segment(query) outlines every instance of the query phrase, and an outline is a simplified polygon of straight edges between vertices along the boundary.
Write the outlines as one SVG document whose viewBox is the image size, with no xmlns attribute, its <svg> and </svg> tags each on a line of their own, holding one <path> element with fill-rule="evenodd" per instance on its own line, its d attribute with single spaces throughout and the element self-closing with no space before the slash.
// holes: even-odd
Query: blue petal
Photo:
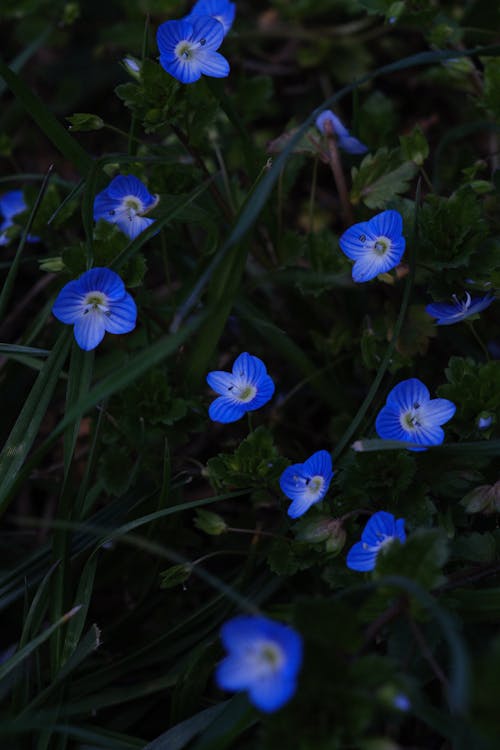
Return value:
<svg viewBox="0 0 500 750">
<path fill-rule="evenodd" d="M 226 58 L 219 53 L 211 50 L 205 49 L 199 51 L 196 56 L 197 63 L 199 64 L 202 74 L 212 77 L 220 78 L 227 77 L 230 71 L 230 66 Z"/>
<path fill-rule="evenodd" d="M 426 424 L 430 422 L 437 425 L 442 425 L 451 419 L 454 415 L 456 411 L 456 405 L 452 402 L 446 399 L 440 398 L 436 398 L 427 402 L 422 406 L 420 411 L 422 419 Z"/>
<path fill-rule="evenodd" d="M 290 700 L 296 691 L 296 679 L 286 678 L 278 672 L 277 674 L 268 677 L 260 680 L 252 685 L 249 690 L 249 698 L 252 704 L 262 711 L 267 713 L 271 713 L 277 710 Z"/>
<path fill-rule="evenodd" d="M 224 27 L 220 22 L 209 16 L 196 16 L 192 19 L 193 33 L 193 38 L 198 42 L 204 40 L 204 45 L 203 50 L 217 50 L 224 38 Z"/>
<path fill-rule="evenodd" d="M 126 294 L 124 283 L 118 274 L 108 268 L 100 267 L 96 267 L 82 274 L 77 281 L 81 290 L 84 295 L 90 292 L 99 291 L 107 295 L 109 301 L 121 300 Z"/>
<path fill-rule="evenodd" d="M 448 325 L 456 323 L 463 319 L 463 313 L 456 304 L 446 303 L 430 303 L 425 308 L 427 313 L 433 317 L 438 318 L 443 318 L 443 320 L 439 320 L 437 324 L 444 325 Z"/>
<path fill-rule="evenodd" d="M 315 122 L 316 126 L 324 136 L 326 134 L 325 127 L 326 122 L 330 123 L 334 133 L 340 138 L 344 138 L 350 135 L 348 130 L 337 116 L 330 110 L 325 110 L 317 117 Z"/>
<path fill-rule="evenodd" d="M 176 56 L 173 60 L 165 55 L 160 55 L 159 61 L 164 70 L 182 83 L 186 84 L 195 82 L 201 78 L 202 72 L 195 57 L 189 60 L 180 60 Z"/>
<path fill-rule="evenodd" d="M 26 210 L 27 207 L 24 198 L 22 190 L 13 190 L 3 194 L 0 198 L 0 213 L 7 219 L 11 219 L 18 214 Z"/>
<path fill-rule="evenodd" d="M 362 542 L 357 542 L 349 551 L 346 560 L 347 567 L 358 572 L 366 572 L 371 571 L 375 568 L 377 553 L 376 551 L 369 551 L 364 548 Z"/>
<path fill-rule="evenodd" d="M 401 214 L 394 210 L 386 210 L 377 215 L 370 220 L 372 231 L 378 236 L 384 236 L 395 241 L 401 238 L 403 227 L 403 222 Z"/>
<path fill-rule="evenodd" d="M 293 464 L 285 469 L 282 473 L 279 480 L 280 488 L 287 497 L 293 500 L 302 500 L 306 495 L 306 488 L 304 468 L 304 464 Z"/>
<path fill-rule="evenodd" d="M 356 138 L 350 135 L 339 138 L 338 144 L 340 148 L 346 152 L 354 155 L 358 155 L 363 154 L 368 152 L 368 147 Z"/>
<path fill-rule="evenodd" d="M 304 495 L 303 493 L 300 497 L 296 497 L 293 501 L 288 508 L 287 512 L 288 516 L 295 519 L 301 516 L 307 512 L 311 506 L 322 499 L 321 497 L 316 499 L 306 495 L 304 490 Z"/>
<path fill-rule="evenodd" d="M 259 381 L 268 373 L 263 362 L 257 357 L 244 352 L 238 356 L 233 365 L 232 370 L 233 375 L 255 386 L 259 386 Z"/>
<path fill-rule="evenodd" d="M 386 402 L 387 406 L 391 406 L 399 410 L 401 413 L 415 407 L 415 404 L 422 405 L 430 400 L 430 396 L 429 391 L 425 385 L 417 378 L 411 378 L 401 382 L 394 387 L 389 394 Z"/>
<path fill-rule="evenodd" d="M 342 235 L 339 240 L 339 245 L 343 253 L 350 259 L 355 260 L 364 257 L 369 250 L 367 244 L 372 243 L 376 238 L 371 230 L 369 222 L 360 222 L 347 229 Z"/>
<path fill-rule="evenodd" d="M 125 197 L 131 195 L 136 197 L 143 203 L 146 208 L 152 204 L 155 199 L 140 180 L 133 175 L 119 175 L 112 180 L 107 189 L 108 194 L 110 198 L 115 198 L 120 201 Z"/>
<path fill-rule="evenodd" d="M 110 333 L 115 334 L 121 334 L 130 332 L 136 327 L 137 309 L 135 302 L 130 294 L 126 293 L 124 298 L 118 301 L 113 302 L 111 306 L 109 315 L 105 315 L 105 330 Z"/>
<path fill-rule="evenodd" d="M 243 417 L 247 410 L 244 406 L 231 400 L 225 396 L 221 396 L 212 403 L 209 408 L 209 417 L 214 421 L 227 424 L 234 422 Z"/>
<path fill-rule="evenodd" d="M 250 641 L 258 637 L 267 632 L 268 619 L 260 616 L 245 615 L 241 615 L 233 618 L 225 623 L 221 628 L 220 635 L 224 647 L 230 652 L 244 650 Z"/>
<path fill-rule="evenodd" d="M 411 440 L 410 431 L 403 428 L 400 420 L 401 412 L 395 407 L 386 405 L 381 410 L 377 416 L 375 424 L 376 431 L 380 438 L 390 440 Z"/>
<path fill-rule="evenodd" d="M 199 0 L 193 7 L 186 19 L 191 20 L 196 15 L 208 15 L 215 18 L 223 24 L 225 34 L 227 34 L 233 23 L 236 11 L 235 4 L 226 0 Z"/>
<path fill-rule="evenodd" d="M 305 473 L 309 476 L 321 475 L 325 480 L 325 482 L 329 483 L 333 475 L 331 454 L 325 450 L 320 450 L 311 455 L 304 463 L 303 466 Z"/>
<path fill-rule="evenodd" d="M 133 240 L 138 236 L 146 229 L 153 224 L 155 220 L 137 215 L 131 217 L 125 216 L 127 217 L 118 216 L 115 222 L 119 229 L 131 239 Z"/>
<path fill-rule="evenodd" d="M 364 256 L 355 261 L 352 271 L 352 277 L 355 282 L 366 282 L 371 280 L 377 276 L 393 267 L 387 268 L 387 265 L 383 256 L 378 256 L 368 251 Z"/>
<path fill-rule="evenodd" d="M 74 280 L 67 283 L 60 291 L 54 303 L 52 310 L 53 315 L 59 320 L 66 324 L 73 324 L 77 319 L 83 315 L 83 305 L 84 295 L 81 290 L 78 280 Z"/>
<path fill-rule="evenodd" d="M 444 440 L 444 431 L 440 426 L 434 425 L 423 425 L 415 428 L 413 432 L 413 442 L 426 446 L 433 446 L 442 444 Z M 411 448 L 413 450 L 417 450 L 419 449 Z"/>
<path fill-rule="evenodd" d="M 90 312 L 76 320 L 74 328 L 74 334 L 77 344 L 84 350 L 88 351 L 94 349 L 102 340 L 105 334 L 104 315 L 101 313 Z"/>
<path fill-rule="evenodd" d="M 372 515 L 366 525 L 361 536 L 361 541 L 371 546 L 378 546 L 383 541 L 384 537 L 393 537 L 395 534 L 395 517 L 390 512 L 380 511 Z"/>
<path fill-rule="evenodd" d="M 224 690 L 237 691 L 245 690 L 248 686 L 248 678 L 246 666 L 246 662 L 237 655 L 230 655 L 220 662 L 216 669 L 215 676 L 215 680 L 219 688 Z"/>
<path fill-rule="evenodd" d="M 268 402 L 273 396 L 275 389 L 274 383 L 271 377 L 266 375 L 257 382 L 257 392 L 254 398 L 246 404 L 247 410 L 250 411 L 256 410 Z"/>
<path fill-rule="evenodd" d="M 178 43 L 182 41 L 193 41 L 193 25 L 185 19 L 177 20 L 167 21 L 160 25 L 157 31 L 157 44 L 161 54 L 166 53 L 173 54 Z"/>
<path fill-rule="evenodd" d="M 113 218 L 114 212 L 121 206 L 121 201 L 115 198 L 110 197 L 106 188 L 95 197 L 93 209 L 93 213 L 94 221 L 98 221 L 99 219 L 103 219 L 111 223 L 115 223 Z"/>
<path fill-rule="evenodd" d="M 206 381 L 210 387 L 217 393 L 224 395 L 228 395 L 230 392 L 230 388 L 234 387 L 234 377 L 232 374 L 222 371 L 211 371 L 206 377 Z"/>
<path fill-rule="evenodd" d="M 405 523 L 404 519 L 397 519 L 395 525 L 395 535 L 403 544 L 406 540 L 406 533 L 404 527 L 404 523 Z"/>
</svg>

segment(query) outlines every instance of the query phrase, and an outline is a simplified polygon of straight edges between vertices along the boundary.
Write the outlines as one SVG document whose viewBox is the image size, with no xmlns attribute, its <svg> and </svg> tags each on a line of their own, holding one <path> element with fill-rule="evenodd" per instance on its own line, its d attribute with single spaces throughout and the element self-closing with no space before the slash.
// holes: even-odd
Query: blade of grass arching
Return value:
<svg viewBox="0 0 500 750">
<path fill-rule="evenodd" d="M 145 746 L 143 750 L 182 750 L 199 734 L 210 726 L 226 707 L 229 701 L 224 701 L 200 712 L 173 727 L 163 734 Z"/>
<path fill-rule="evenodd" d="M 51 434 L 34 453 L 20 472 L 21 460 L 16 465 L 17 476 L 11 472 L 0 481 L 0 510 L 8 501 L 9 495 L 39 463 L 42 457 L 69 425 L 99 403 L 132 383 L 149 369 L 177 351 L 187 338 L 194 333 L 206 316 L 202 313 L 194 317 L 176 334 L 163 337 L 146 349 L 140 352 L 130 359 L 126 366 L 110 374 L 97 384 L 67 412 Z M 13 440 L 8 442 L 9 456 L 12 451 Z M 0 454 L 0 472 L 3 468 L 2 459 L 2 454 Z M 65 331 L 63 335 L 71 336 L 71 331 Z M 67 343 L 69 347 L 69 337 Z"/>
<path fill-rule="evenodd" d="M 69 203 L 74 200 L 79 196 L 83 189 L 85 185 L 85 179 L 82 178 L 70 191 L 50 217 L 47 222 L 48 226 L 52 223 L 58 215 L 65 207 Z"/>
<path fill-rule="evenodd" d="M 89 486 L 97 461 L 97 448 L 100 438 L 103 419 L 107 406 L 106 400 L 98 410 L 97 420 L 93 420 L 93 427 L 88 454 L 83 477 L 79 487 L 75 503 L 75 520 L 84 520 L 92 508 L 95 502 L 94 497 L 89 491 Z"/>
<path fill-rule="evenodd" d="M 38 127 L 42 130 L 60 153 L 79 171 L 82 176 L 86 175 L 92 164 L 92 159 L 45 105 L 38 95 L 33 92 L 16 73 L 15 73 L 0 59 L 0 75 L 27 112 L 33 119 Z"/>
<path fill-rule="evenodd" d="M 59 377 L 60 372 L 66 359 L 72 335 L 72 330 L 64 330 L 58 338 L 50 355 L 44 364 L 28 396 L 17 420 L 0 454 L 0 514 L 4 512 L 8 503 L 9 493 L 13 485 L 38 432 Z"/>
<path fill-rule="evenodd" d="M 94 624 L 80 642 L 76 645 L 70 657 L 66 662 L 50 684 L 33 699 L 25 708 L 23 712 L 29 712 L 43 705 L 52 694 L 85 659 L 99 647 L 100 643 L 100 629 Z"/>
<path fill-rule="evenodd" d="M 49 36 L 52 30 L 52 27 L 47 27 L 29 44 L 13 59 L 9 65 L 10 70 L 17 74 L 22 70 L 24 66 L 31 58 L 43 45 Z M 4 94 L 7 88 L 5 81 L 0 81 L 0 97 Z"/>
<path fill-rule="evenodd" d="M 22 649 L 28 644 L 30 636 L 39 632 L 49 604 L 49 583 L 56 566 L 54 564 L 42 580 L 34 596 L 25 618 L 18 646 L 18 650 Z M 14 690 L 12 702 L 12 710 L 13 716 L 17 714 L 22 706 L 26 705 L 28 694 L 28 681 L 26 679 L 17 683 Z"/>
<path fill-rule="evenodd" d="M 48 171 L 39 191 L 26 225 L 23 230 L 17 250 L 4 283 L 0 297 L 0 319 L 4 318 L 14 284 L 18 271 L 22 253 L 29 233 L 35 217 L 48 185 L 53 167 L 51 166 Z"/>
<path fill-rule="evenodd" d="M 237 312 L 255 331 L 271 344 L 273 351 L 278 353 L 309 381 L 310 385 L 321 399 L 328 405 L 338 409 L 339 405 L 339 398 L 332 387 L 331 378 L 326 378 L 321 370 L 309 359 L 300 346 L 296 345 L 283 330 L 278 327 L 245 299 L 240 298 L 236 305 Z"/>
<path fill-rule="evenodd" d="M 104 748 L 111 750 L 143 750 L 145 741 L 114 731 L 84 725 L 54 724 L 55 715 L 53 711 L 37 711 L 36 714 L 28 715 L 23 714 L 22 719 L 4 720 L 0 723 L 0 736 L 6 736 L 10 739 L 14 736 L 21 736 L 27 733 L 34 733 L 37 729 L 40 734 L 50 725 L 54 734 L 63 734 L 78 740 L 100 744 L 91 746 L 78 744 L 79 750 L 100 750 Z M 8 745 L 8 750 L 12 750 L 12 746 Z M 35 750 L 40 750 L 37 745 Z"/>
<path fill-rule="evenodd" d="M 79 610 L 79 606 L 76 606 L 66 613 L 56 622 L 47 628 L 44 632 L 27 643 L 23 648 L 18 650 L 14 655 L 0 666 L 0 682 L 14 669 L 20 665 L 29 656 L 42 644 L 49 639 L 53 632 L 70 620 Z"/>
<path fill-rule="evenodd" d="M 227 702 L 224 710 L 220 713 L 192 747 L 192 750 L 223 750 L 233 745 L 236 738 L 252 726 L 261 721 L 260 717 L 249 703 L 245 694 L 237 694 Z"/>
<path fill-rule="evenodd" d="M 68 625 L 66 631 L 66 636 L 63 649 L 63 669 L 65 668 L 67 660 L 71 658 L 79 643 L 84 627 L 87 616 L 94 587 L 95 574 L 99 557 L 99 550 L 95 550 L 90 556 L 85 565 L 80 577 L 75 599 L 81 604 L 81 608 L 77 614 Z"/>
<path fill-rule="evenodd" d="M 94 357 L 94 351 L 83 351 L 74 340 L 72 348 L 68 378 L 66 400 L 66 411 L 68 411 L 88 393 L 93 371 Z M 69 425 L 64 434 L 64 480 L 67 480 L 68 475 L 80 427 L 80 419 L 78 416 L 74 423 Z"/>
<path fill-rule="evenodd" d="M 500 439 L 458 443 L 446 443 L 435 446 L 429 446 L 425 451 L 444 453 L 448 455 L 470 455 L 491 456 L 495 457 L 500 455 Z M 410 447 L 422 447 L 417 444 L 404 441 L 397 441 L 378 439 L 363 439 L 353 443 L 352 448 L 358 452 L 366 452 L 407 449 Z"/>
<path fill-rule="evenodd" d="M 0 344 L 0 354 L 6 355 L 7 357 L 15 355 L 27 355 L 33 357 L 38 357 L 45 358 L 50 354 L 50 350 L 18 345 L 6 344 Z"/>
<path fill-rule="evenodd" d="M 362 422 L 376 394 L 389 365 L 404 322 L 409 303 L 415 275 L 418 240 L 418 217 L 420 202 L 421 184 L 419 179 L 416 191 L 414 221 L 410 241 L 409 262 L 410 270 L 406 280 L 400 310 L 393 331 L 392 336 L 368 393 L 351 423 L 332 452 L 332 461 L 335 462 L 349 442 Z"/>
</svg>

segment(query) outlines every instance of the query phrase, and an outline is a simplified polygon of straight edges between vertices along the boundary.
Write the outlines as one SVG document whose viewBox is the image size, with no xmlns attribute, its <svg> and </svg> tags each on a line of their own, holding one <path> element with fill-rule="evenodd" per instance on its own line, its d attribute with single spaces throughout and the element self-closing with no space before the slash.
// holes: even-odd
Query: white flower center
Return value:
<svg viewBox="0 0 500 750">
<path fill-rule="evenodd" d="M 391 248 L 391 240 L 385 236 L 381 236 L 376 238 L 374 245 L 374 250 L 377 255 L 382 256 Z"/>
<path fill-rule="evenodd" d="M 281 669 L 285 661 L 285 655 L 283 650 L 279 644 L 274 641 L 266 640 L 256 642 L 249 647 L 247 655 L 253 673 L 260 678 L 264 678 L 273 675 Z"/>
<path fill-rule="evenodd" d="M 459 314 L 466 313 L 471 305 L 471 296 L 467 291 L 465 299 L 466 300 L 460 301 L 456 295 L 452 295 L 452 298 L 459 311 Z"/>
<path fill-rule="evenodd" d="M 395 537 L 383 534 L 380 532 L 376 532 L 376 536 L 380 537 L 380 541 L 375 545 L 370 545 L 366 543 L 363 543 L 363 549 L 372 552 L 377 552 L 377 556 L 383 549 L 388 547 L 394 541 Z"/>
<path fill-rule="evenodd" d="M 257 390 L 255 386 L 251 384 L 247 383 L 237 384 L 229 387 L 231 391 L 233 396 L 239 401 L 243 403 L 249 402 L 256 396 Z"/>
<path fill-rule="evenodd" d="M 83 308 L 84 306 L 83 314 L 86 315 L 89 313 L 101 313 L 107 315 L 111 314 L 110 313 L 109 301 L 107 295 L 99 291 L 93 291 L 87 293 L 83 301 Z"/>
<path fill-rule="evenodd" d="M 128 195 L 122 199 L 121 207 L 121 211 L 125 213 L 130 222 L 136 217 L 136 215 L 143 213 L 145 207 L 142 201 L 136 196 Z"/>
<path fill-rule="evenodd" d="M 324 483 L 324 478 L 320 475 L 315 475 L 306 481 L 308 494 L 315 496 L 319 495 L 323 489 Z"/>
<path fill-rule="evenodd" d="M 195 56 L 196 50 L 199 45 L 183 40 L 178 43 L 175 48 L 174 53 L 182 62 L 189 62 Z M 206 40 L 202 40 L 204 44 Z"/>
<path fill-rule="evenodd" d="M 422 426 L 421 415 L 419 413 L 421 405 L 417 402 L 415 402 L 412 408 L 401 414 L 400 419 L 400 423 L 404 431 L 413 431 L 417 429 Z"/>
</svg>

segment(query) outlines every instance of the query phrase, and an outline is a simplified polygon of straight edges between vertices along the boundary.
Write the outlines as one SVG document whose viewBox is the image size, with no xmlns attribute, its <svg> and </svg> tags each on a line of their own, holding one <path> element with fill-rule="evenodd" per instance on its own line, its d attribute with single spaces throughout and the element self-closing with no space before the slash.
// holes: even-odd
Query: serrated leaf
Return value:
<svg viewBox="0 0 500 750">
<path fill-rule="evenodd" d="M 373 154 L 367 154 L 364 158 L 359 167 L 352 167 L 352 180 L 351 201 L 355 205 L 362 201 L 368 208 L 383 208 L 398 195 L 404 194 L 409 189 L 409 183 L 417 172 L 417 165 L 411 161 L 405 161 L 399 149 L 389 150 L 385 147 L 379 149 Z"/>
</svg>

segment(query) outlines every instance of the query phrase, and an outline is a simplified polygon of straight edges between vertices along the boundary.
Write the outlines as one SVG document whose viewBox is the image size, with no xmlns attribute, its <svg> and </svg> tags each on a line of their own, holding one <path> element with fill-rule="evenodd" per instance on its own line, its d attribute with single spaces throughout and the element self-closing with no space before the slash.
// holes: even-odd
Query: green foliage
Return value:
<svg viewBox="0 0 500 750">
<path fill-rule="evenodd" d="M 437 395 L 452 400 L 457 406 L 457 414 L 453 423 L 453 430 L 462 437 L 479 437 L 481 433 L 477 426 L 478 418 L 483 411 L 489 412 L 494 418 L 493 434 L 496 434 L 497 424 L 500 419 L 500 367 L 497 362 L 479 363 L 469 358 L 452 357 L 445 372 L 448 383 L 439 387 Z"/>
<path fill-rule="evenodd" d="M 197 528 L 207 534 L 217 536 L 227 531 L 227 525 L 223 518 L 219 514 L 202 509 L 198 509 L 194 523 Z"/>
<path fill-rule="evenodd" d="M 496 57 L 485 60 L 484 67 L 484 85 L 482 101 L 483 106 L 498 120 L 500 120 L 500 57 Z"/>
<path fill-rule="evenodd" d="M 396 541 L 387 546 L 377 557 L 376 571 L 379 576 L 393 575 L 405 576 L 415 581 L 425 588 L 431 589 L 444 582 L 443 567 L 447 561 L 449 553 L 448 548 L 448 541 L 442 529 L 431 529 L 427 530 L 418 530 L 410 534 L 405 543 L 401 544 Z"/>
<path fill-rule="evenodd" d="M 390 150 L 385 147 L 380 148 L 373 154 L 367 154 L 363 159 L 359 167 L 352 167 L 352 182 L 351 199 L 354 205 L 362 201 L 369 209 L 381 209 L 386 208 L 388 203 L 393 200 L 395 196 L 404 194 L 408 191 L 410 182 L 417 172 L 417 167 L 415 162 L 406 158 L 407 145 L 403 148 Z"/>
<path fill-rule="evenodd" d="M 71 116 L 66 118 L 70 124 L 69 129 L 74 131 L 78 131 L 82 132 L 99 130 L 104 127 L 104 121 L 97 115 L 86 113 L 76 113 Z"/>
</svg>

